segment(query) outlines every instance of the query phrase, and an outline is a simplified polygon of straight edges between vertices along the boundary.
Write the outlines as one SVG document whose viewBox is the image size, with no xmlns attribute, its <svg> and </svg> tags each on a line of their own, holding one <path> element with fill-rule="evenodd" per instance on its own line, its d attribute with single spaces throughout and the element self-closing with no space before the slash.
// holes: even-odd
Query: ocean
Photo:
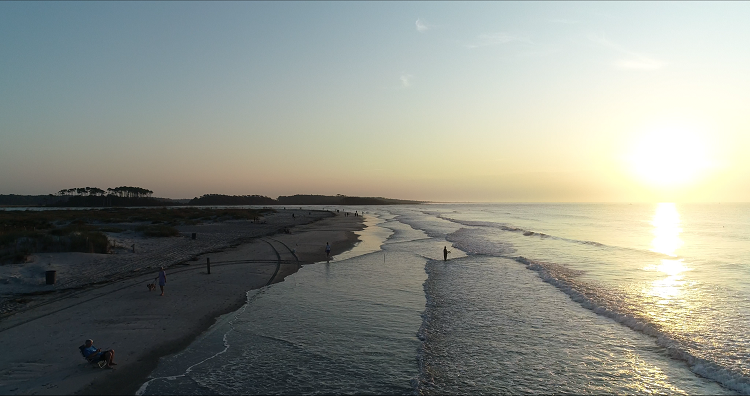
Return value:
<svg viewBox="0 0 750 396">
<path fill-rule="evenodd" d="M 339 208 L 364 212 L 367 226 L 360 234 L 361 243 L 328 263 L 309 264 L 281 283 L 249 292 L 246 306 L 225 316 L 181 353 L 162 358 L 151 379 L 141 387 L 138 394 L 401 394 L 538 393 L 749 394 L 750 386 L 750 204 L 659 204 L 443 204 Z M 447 261 L 443 261 L 443 248 L 450 250 Z"/>
</svg>

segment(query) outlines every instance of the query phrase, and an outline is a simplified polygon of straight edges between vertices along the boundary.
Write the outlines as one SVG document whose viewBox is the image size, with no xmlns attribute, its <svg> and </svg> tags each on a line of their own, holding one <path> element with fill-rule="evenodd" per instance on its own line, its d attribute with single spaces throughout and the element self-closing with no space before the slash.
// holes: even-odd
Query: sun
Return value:
<svg viewBox="0 0 750 396">
<path fill-rule="evenodd" d="M 708 167 L 706 144 L 698 135 L 686 129 L 674 128 L 662 128 L 643 135 L 633 148 L 630 158 L 632 169 L 639 179 L 651 185 L 659 187 L 672 187 L 685 185 L 694 182 Z"/>
</svg>

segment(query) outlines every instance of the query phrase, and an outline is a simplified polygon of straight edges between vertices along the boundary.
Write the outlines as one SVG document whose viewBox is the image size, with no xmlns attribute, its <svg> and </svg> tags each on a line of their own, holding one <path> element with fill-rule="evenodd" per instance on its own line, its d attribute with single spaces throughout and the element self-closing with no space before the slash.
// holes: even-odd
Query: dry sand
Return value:
<svg viewBox="0 0 750 396">
<path fill-rule="evenodd" d="M 312 223 L 294 226 L 291 234 L 278 234 L 257 238 L 233 248 L 207 254 L 168 268 L 165 296 L 161 297 L 159 291 L 148 291 L 146 284 L 153 282 L 156 272 L 151 272 L 115 282 L 88 287 L 45 300 L 32 308 L 0 320 L 0 394 L 133 394 L 156 366 L 159 357 L 178 352 L 214 323 L 218 316 L 236 310 L 245 303 L 246 291 L 282 281 L 284 277 L 297 271 L 301 262 L 325 261 L 324 245 L 330 241 L 335 255 L 351 248 L 358 238 L 353 231 L 363 229 L 362 217 L 346 217 L 342 214 Z M 98 369 L 81 358 L 78 348 L 88 338 L 94 339 L 96 347 L 115 350 L 116 370 Z M 206 273 L 206 256 L 212 261 L 211 274 Z"/>
<path fill-rule="evenodd" d="M 234 221 L 178 226 L 181 236 L 164 238 L 146 238 L 132 231 L 138 224 L 114 224 L 119 228 L 132 229 L 123 233 L 107 233 L 109 239 L 119 247 L 113 250 L 112 254 L 61 253 L 43 253 L 32 256 L 33 263 L 9 264 L 0 266 L 0 318 L 12 313 L 27 309 L 44 302 L 50 298 L 56 299 L 73 289 L 115 280 L 130 278 L 141 273 L 151 272 L 163 266 L 167 267 L 193 259 L 201 254 L 223 250 L 254 238 L 275 234 L 286 228 L 309 223 L 333 215 L 326 211 L 286 210 L 267 214 L 257 223 L 249 221 Z M 57 282 L 53 285 L 45 285 L 45 273 L 48 269 L 57 271 Z M 197 234 L 197 239 L 191 239 L 192 232 Z"/>
</svg>

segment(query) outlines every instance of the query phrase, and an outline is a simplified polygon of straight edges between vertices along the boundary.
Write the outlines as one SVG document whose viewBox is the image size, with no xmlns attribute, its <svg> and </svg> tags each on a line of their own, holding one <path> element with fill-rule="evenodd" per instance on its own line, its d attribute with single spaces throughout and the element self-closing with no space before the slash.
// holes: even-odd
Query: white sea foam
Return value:
<svg viewBox="0 0 750 396">
<path fill-rule="evenodd" d="M 608 249 L 613 249 L 629 251 L 634 251 L 642 254 L 664 258 L 679 259 L 679 256 L 672 256 L 649 250 L 638 249 L 627 247 L 609 245 L 594 241 L 581 240 L 563 237 L 526 229 L 509 224 L 486 221 L 475 221 L 455 219 L 444 215 L 438 215 L 439 218 L 461 225 L 475 227 L 484 227 L 502 230 L 503 231 L 518 233 L 528 237 L 548 238 L 577 244 L 586 245 Z"/>
<path fill-rule="evenodd" d="M 598 283 L 590 279 L 584 281 L 579 278 L 585 273 L 557 263 L 512 256 L 517 251 L 512 244 L 489 236 L 483 229 L 487 228 L 523 234 L 525 236 L 539 235 L 553 239 L 607 248 L 626 250 L 637 250 L 605 245 L 597 242 L 573 240 L 529 231 L 519 227 L 487 221 L 471 221 L 456 219 L 443 215 L 438 215 L 441 219 L 468 226 L 446 235 L 446 239 L 470 255 L 483 255 L 515 259 L 538 273 L 541 279 L 567 294 L 570 299 L 599 315 L 610 318 L 634 330 L 655 338 L 658 345 L 664 347 L 671 357 L 686 362 L 692 371 L 703 377 L 711 379 L 729 388 L 742 393 L 750 393 L 750 377 L 742 365 L 732 364 L 725 356 L 734 355 L 734 361 L 742 361 L 747 355 L 720 346 L 706 351 L 706 345 L 688 335 L 672 331 L 662 323 L 644 315 L 644 307 L 640 306 L 641 297 L 634 292 Z M 647 254 L 677 260 L 681 258 L 646 251 L 640 251 Z"/>
<path fill-rule="evenodd" d="M 229 350 L 230 346 L 227 336 L 232 329 L 233 324 L 247 308 L 249 303 L 261 295 L 266 288 L 247 292 L 247 302 L 238 310 L 230 314 L 226 315 L 215 323 L 208 331 L 201 336 L 202 339 L 211 334 L 218 329 L 226 329 L 222 337 L 223 349 L 191 365 L 185 369 L 183 373 L 176 375 L 172 375 L 150 378 L 139 387 L 135 394 L 138 395 L 144 395 L 151 383 L 156 381 L 163 380 L 173 381 L 178 378 L 185 377 L 191 373 L 195 368 L 226 353 Z"/>
<path fill-rule="evenodd" d="M 744 394 L 750 393 L 750 379 L 739 370 L 723 366 L 713 361 L 697 356 L 692 347 L 685 346 L 686 340 L 681 340 L 658 325 L 648 318 L 642 316 L 627 307 L 631 304 L 627 298 L 616 294 L 599 287 L 576 280 L 578 274 L 565 267 L 553 263 L 537 262 L 521 256 L 514 259 L 538 273 L 541 279 L 569 295 L 572 300 L 600 315 L 610 318 L 632 329 L 656 338 L 657 344 L 665 348 L 673 358 L 685 361 L 696 374 L 712 379 L 729 388 Z"/>
</svg>

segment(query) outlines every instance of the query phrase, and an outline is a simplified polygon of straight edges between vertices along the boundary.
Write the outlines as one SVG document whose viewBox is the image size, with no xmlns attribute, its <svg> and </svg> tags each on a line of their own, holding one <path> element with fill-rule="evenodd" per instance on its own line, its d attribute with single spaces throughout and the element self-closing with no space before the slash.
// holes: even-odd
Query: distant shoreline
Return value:
<svg viewBox="0 0 750 396">
<path fill-rule="evenodd" d="M 266 196 L 256 195 L 235 195 L 207 194 L 191 199 L 181 199 L 159 198 L 147 196 L 121 196 L 112 194 L 50 195 L 17 195 L 13 194 L 5 195 L 0 194 L 0 207 L 88 207 L 95 208 L 118 207 L 141 207 L 190 206 L 244 206 L 248 205 L 265 206 L 322 205 L 400 205 L 429 203 L 425 201 L 406 200 L 380 197 L 365 197 L 338 195 L 333 196 L 323 195 L 304 195 L 280 196 L 275 199 Z"/>
</svg>

